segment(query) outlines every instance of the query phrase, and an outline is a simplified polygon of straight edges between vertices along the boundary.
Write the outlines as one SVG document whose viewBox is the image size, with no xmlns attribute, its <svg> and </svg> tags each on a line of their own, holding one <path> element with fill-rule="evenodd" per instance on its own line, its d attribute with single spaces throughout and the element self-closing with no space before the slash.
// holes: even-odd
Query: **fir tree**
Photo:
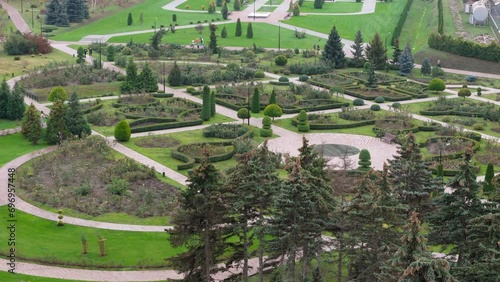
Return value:
<svg viewBox="0 0 500 282">
<path fill-rule="evenodd" d="M 140 88 L 140 81 L 138 80 L 137 67 L 135 63 L 131 57 L 127 65 L 126 72 L 126 76 L 120 87 L 122 93 L 132 93 L 137 92 Z"/>
<path fill-rule="evenodd" d="M 361 30 L 358 30 L 355 36 L 354 43 L 355 44 L 351 45 L 353 57 L 352 62 L 355 67 L 360 67 L 364 65 L 365 60 L 363 52 L 364 50 L 363 43 L 363 39 L 362 35 Z"/>
<path fill-rule="evenodd" d="M 8 103 L 11 92 L 6 80 L 4 78 L 0 87 L 0 119 L 6 119 L 8 116 L 7 111 L 8 107 Z"/>
<path fill-rule="evenodd" d="M 211 113 L 211 117 L 214 117 L 216 113 L 216 103 L 215 92 L 213 91 L 211 91 L 210 96 L 210 104 L 211 108 L 210 113 Z"/>
<path fill-rule="evenodd" d="M 239 37 L 240 36 L 242 35 L 242 27 L 241 23 L 240 18 L 238 18 L 236 24 L 235 36 Z"/>
<path fill-rule="evenodd" d="M 84 10 L 86 7 L 84 3 L 87 0 L 70 0 L 72 1 L 67 1 L 67 13 L 69 22 L 75 23 L 82 22 L 85 16 L 85 12 Z"/>
<path fill-rule="evenodd" d="M 240 11 L 241 7 L 241 5 L 240 0 L 234 0 L 233 5 L 234 12 L 235 11 Z"/>
<path fill-rule="evenodd" d="M 366 56 L 368 60 L 376 70 L 384 69 L 384 68 L 386 64 L 387 58 L 384 46 L 380 36 L 379 33 L 376 33 L 373 38 L 370 42 L 366 47 Z"/>
<path fill-rule="evenodd" d="M 42 127 L 40 119 L 40 113 L 32 103 L 28 108 L 22 123 L 21 132 L 25 138 L 27 138 L 32 144 L 36 145 L 42 136 Z"/>
<path fill-rule="evenodd" d="M 165 31 L 164 29 L 160 29 L 155 33 L 154 34 L 151 38 L 151 47 L 153 47 L 153 49 L 158 50 L 162 40 L 164 33 L 165 35 Z"/>
<path fill-rule="evenodd" d="M 204 85 L 203 87 L 202 106 L 201 117 L 204 121 L 208 121 L 210 119 L 211 115 L 210 111 L 211 109 L 210 96 L 210 89 L 208 85 Z"/>
<path fill-rule="evenodd" d="M 274 87 L 273 89 L 270 96 L 269 103 L 270 104 L 277 104 L 276 99 L 276 95 Z"/>
<path fill-rule="evenodd" d="M 487 169 L 486 169 L 484 181 L 483 186 L 483 192 L 486 193 L 490 193 L 495 191 L 495 187 L 493 182 L 492 181 L 494 177 L 494 166 L 491 162 L 487 164 Z"/>
<path fill-rule="evenodd" d="M 60 8 L 58 11 L 57 19 L 55 25 L 57 26 L 64 27 L 68 27 L 70 24 L 68 17 L 67 9 L 67 5 L 66 1 L 62 0 L 59 4 Z"/>
<path fill-rule="evenodd" d="M 82 0 L 83 11 L 83 15 L 84 19 L 88 19 L 90 18 L 88 6 L 87 0 Z"/>
<path fill-rule="evenodd" d="M 217 54 L 218 50 L 217 39 L 216 32 L 218 28 L 216 25 L 212 24 L 210 24 L 209 27 L 210 32 L 210 36 L 209 49 L 211 50 L 212 54 Z"/>
<path fill-rule="evenodd" d="M 405 48 L 400 58 L 400 69 L 398 73 L 400 75 L 404 76 L 408 76 L 412 74 L 412 71 L 414 67 L 414 61 L 409 43 L 405 46 Z"/>
<path fill-rule="evenodd" d="M 249 39 L 253 38 L 253 34 L 252 23 L 248 23 L 247 29 L 246 38 L 250 38 Z"/>
<path fill-rule="evenodd" d="M 58 141 L 58 135 L 60 131 L 64 140 L 68 135 L 68 129 L 65 122 L 66 114 L 67 109 L 62 100 L 56 100 L 51 110 L 47 123 L 47 130 L 45 138 L 49 145 L 55 145 Z"/>
<path fill-rule="evenodd" d="M 127 21 L 127 25 L 129 26 L 133 24 L 133 20 L 132 15 L 131 13 L 128 13 Z"/>
<path fill-rule="evenodd" d="M 226 26 L 224 26 L 221 32 L 221 38 L 227 38 L 227 31 Z"/>
<path fill-rule="evenodd" d="M 58 20 L 58 16 L 61 8 L 60 5 L 59 0 L 50 0 L 46 5 L 45 24 L 48 25 L 56 25 L 56 24 Z"/>
<path fill-rule="evenodd" d="M 431 73 L 432 66 L 429 59 L 427 58 L 425 58 L 422 63 L 421 70 L 421 74 L 424 75 L 430 75 Z"/>
<path fill-rule="evenodd" d="M 399 64 L 399 61 L 402 51 L 400 48 L 399 39 L 395 39 L 393 47 L 393 55 L 392 64 Z"/>
<path fill-rule="evenodd" d="M 228 2 L 224 1 L 223 2 L 221 10 L 221 14 L 223 19 L 226 20 L 227 20 L 228 16 L 228 12 L 227 3 Z"/>
<path fill-rule="evenodd" d="M 337 31 L 336 26 L 333 27 L 330 33 L 327 41 L 325 45 L 323 53 L 322 60 L 324 62 L 332 67 L 339 68 L 343 68 L 345 63 L 345 54 L 343 50 L 341 39 Z"/>
<path fill-rule="evenodd" d="M 85 135 L 90 135 L 91 133 L 90 127 L 85 118 L 80 105 L 78 96 L 76 92 L 73 92 L 69 99 L 68 108 L 66 112 L 66 118 L 65 122 L 69 132 L 73 136 L 77 136 L 81 138 Z"/>
<path fill-rule="evenodd" d="M 140 87 L 144 92 L 149 93 L 155 92 L 158 91 L 158 87 L 157 78 L 153 73 L 148 63 L 146 63 L 143 68 L 139 76 L 138 77 L 138 83 L 140 83 Z"/>
<path fill-rule="evenodd" d="M 377 86 L 377 79 L 375 73 L 374 68 L 372 64 L 370 64 L 370 66 L 368 70 L 368 77 L 366 86 L 372 88 L 376 88 Z"/>
<path fill-rule="evenodd" d="M 212 281 L 211 274 L 221 270 L 217 264 L 222 261 L 224 253 L 226 239 L 224 235 L 228 220 L 227 204 L 223 202 L 222 177 L 215 167 L 208 161 L 208 155 L 202 161 L 199 167 L 189 175 L 187 188 L 181 192 L 179 200 L 179 207 L 171 222 L 174 228 L 166 231 L 170 234 L 169 241 L 174 248 L 183 246 L 187 251 L 169 259 L 170 266 L 177 271 L 185 273 L 184 281 Z"/>
<path fill-rule="evenodd" d="M 19 85 L 21 84 L 16 83 L 13 90 L 12 91 L 8 98 L 7 109 L 7 118 L 11 120 L 21 120 L 23 116 L 26 109 L 26 106 L 24 102 L 24 95 L 22 86 Z"/>
<path fill-rule="evenodd" d="M 179 67 L 176 62 L 177 61 L 174 61 L 174 65 L 168 76 L 168 82 L 170 86 L 178 86 L 182 85 L 182 73 Z"/>
<path fill-rule="evenodd" d="M 254 92 L 252 97 L 251 106 L 251 112 L 254 113 L 259 113 L 260 111 L 260 96 L 258 88 L 254 88 Z"/>
</svg>

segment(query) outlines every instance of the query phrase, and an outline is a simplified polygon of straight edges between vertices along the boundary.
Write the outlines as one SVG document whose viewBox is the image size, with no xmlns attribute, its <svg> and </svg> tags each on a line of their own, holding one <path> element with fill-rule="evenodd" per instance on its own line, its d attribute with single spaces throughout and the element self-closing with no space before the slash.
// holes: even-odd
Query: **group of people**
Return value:
<svg viewBox="0 0 500 282">
<path fill-rule="evenodd" d="M 191 41 L 190 47 L 193 48 L 196 44 L 196 48 L 199 48 L 201 44 L 202 47 L 204 47 L 204 40 L 202 36 L 201 39 L 197 38 L 196 39 Z"/>
</svg>

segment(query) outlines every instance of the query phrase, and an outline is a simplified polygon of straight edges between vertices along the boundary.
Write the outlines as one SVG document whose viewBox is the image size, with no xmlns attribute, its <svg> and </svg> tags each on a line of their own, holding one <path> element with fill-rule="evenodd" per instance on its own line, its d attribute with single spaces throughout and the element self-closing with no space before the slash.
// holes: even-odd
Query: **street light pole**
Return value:
<svg viewBox="0 0 500 282">
<path fill-rule="evenodd" d="M 278 21 L 278 28 L 279 26 L 278 33 L 278 49 L 280 52 L 280 42 L 281 38 L 280 27 L 280 21 Z"/>
<path fill-rule="evenodd" d="M 34 27 L 34 8 L 38 7 L 37 6 L 33 4 L 31 4 L 32 19 L 32 30 Z"/>
<path fill-rule="evenodd" d="M 155 18 L 154 23 L 154 31 L 156 35 L 156 24 L 157 18 Z"/>
<path fill-rule="evenodd" d="M 256 11 L 255 4 L 256 0 L 254 0 L 253 7 L 253 17 L 255 22 L 256 17 L 256 13 L 255 15 Z"/>
<path fill-rule="evenodd" d="M 21 0 L 21 13 L 23 13 L 23 0 Z"/>
</svg>

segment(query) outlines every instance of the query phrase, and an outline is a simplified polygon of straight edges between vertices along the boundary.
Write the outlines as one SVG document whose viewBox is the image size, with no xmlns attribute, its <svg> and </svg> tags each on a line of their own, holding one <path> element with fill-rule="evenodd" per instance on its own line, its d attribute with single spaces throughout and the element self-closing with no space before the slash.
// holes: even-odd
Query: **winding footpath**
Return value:
<svg viewBox="0 0 500 282">
<path fill-rule="evenodd" d="M 381 142 L 378 138 L 356 135 L 327 133 L 309 134 L 304 135 L 278 127 L 273 126 L 273 132 L 280 137 L 269 140 L 269 146 L 271 150 L 294 155 L 298 154 L 297 148 L 301 147 L 303 135 L 309 139 L 311 144 L 318 144 L 331 143 L 349 145 L 372 152 L 372 162 L 375 169 L 380 169 L 386 160 L 396 154 L 397 146 Z M 17 262 L 18 273 L 47 277 L 91 281 L 158 281 L 168 279 L 179 279 L 183 276 L 172 270 L 113 271 L 89 270 L 57 267 L 21 262 Z M 187 177 L 115 141 L 113 137 L 106 137 L 113 149 L 145 165 L 149 166 L 182 184 L 186 184 Z M 163 232 L 171 226 L 153 226 L 120 224 L 100 222 L 65 216 L 65 222 L 69 224 L 104 229 L 138 232 Z M 0 185 L 6 188 L 8 168 L 17 168 L 26 162 L 43 154 L 53 152 L 58 147 L 51 147 L 27 154 L 12 161 L 0 168 Z M 18 209 L 33 215 L 57 222 L 57 214 L 43 210 L 17 198 L 16 205 Z M 296 27 L 278 22 L 287 14 L 288 5 L 285 0 L 267 19 L 255 19 L 290 29 L 295 29 Z M 0 2 L 7 11 L 17 28 L 23 32 L 30 32 L 29 27 L 18 12 L 2 0 Z M 135 34 L 145 32 L 151 32 L 152 30 L 105 35 L 88 35 L 80 42 L 94 42 L 100 40 L 105 41 L 114 36 Z M 133 137 L 172 133 L 203 128 L 208 125 L 133 134 Z M 181 90 L 166 87 L 166 91 L 173 93 L 175 97 L 181 97 L 201 104 L 201 99 L 190 95 Z M 51 42 L 53 47 L 70 55 L 74 54 L 75 50 L 68 47 L 69 43 Z M 242 11 L 233 13 L 231 21 L 238 17 L 250 21 L 247 15 L 253 11 L 253 4 Z M 238 120 L 235 111 L 217 105 L 217 113 Z M 375 9 L 375 0 L 366 0 L 360 13 L 373 13 Z M 241 269 L 234 267 L 227 272 L 214 275 L 214 279 L 218 282 Z M 48 104 L 40 104 L 25 97 L 26 104 L 32 103 L 40 110 L 49 113 Z M 164 9 L 172 10 L 186 0 L 177 0 L 165 5 Z M 479 73 L 465 72 L 474 75 L 500 79 L 500 76 Z M 251 124 L 260 128 L 263 120 L 256 118 L 251 118 Z M 123 73 L 125 71 L 107 62 L 103 66 Z M 0 270 L 7 271 L 6 260 L 0 258 Z M 256 0 L 256 10 L 265 4 L 268 0 Z M 327 39 L 327 35 L 311 31 L 306 31 L 310 34 Z M 483 93 L 499 93 L 498 89 L 485 88 Z M 7 204 L 4 192 L 0 198 L 0 206 Z M 252 259 L 251 263 L 255 272 L 258 263 L 256 259 Z M 414 118 L 427 121 L 431 119 L 414 114 Z M 8 80 L 11 87 L 20 77 Z M 348 49 L 352 42 L 347 40 L 343 42 Z M 483 101 L 487 99 L 475 96 L 471 98 Z M 339 109 L 324 111 L 324 113 L 338 112 Z M 457 95 L 456 91 L 448 89 L 449 94 Z M 496 139 L 483 133 L 483 138 Z M 359 108 L 368 108 L 372 103 L 367 101 L 367 105 Z M 414 101 L 407 101 L 402 103 L 420 102 L 425 99 Z M 279 78 L 273 74 L 265 74 L 270 77 Z M 288 118 L 295 115 L 285 115 L 280 118 Z M 449 72 L 463 72 L 455 70 L 445 70 Z M 388 105 L 384 104 L 381 108 L 388 109 Z M 357 160 L 357 156 L 353 156 L 352 160 Z M 188 28 L 192 26 L 186 26 L 178 28 Z M 429 102 L 436 98 L 428 98 Z M 349 55 L 350 51 L 344 50 Z M 353 99 L 348 96 L 344 98 Z M 109 99 L 114 97 L 105 97 Z"/>
</svg>

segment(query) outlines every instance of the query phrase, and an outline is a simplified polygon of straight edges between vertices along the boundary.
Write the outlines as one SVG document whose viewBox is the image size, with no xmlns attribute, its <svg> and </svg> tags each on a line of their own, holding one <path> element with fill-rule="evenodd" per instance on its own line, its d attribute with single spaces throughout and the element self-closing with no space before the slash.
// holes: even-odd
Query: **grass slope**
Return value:
<svg viewBox="0 0 500 282">
<path fill-rule="evenodd" d="M 79 282 L 82 280 L 72 280 L 60 279 L 44 277 L 29 275 L 22 274 L 18 274 L 18 273 L 14 274 L 2 271 L 0 271 L 0 281 L 13 282 L 28 282 L 26 281 L 33 282 L 59 282 L 68 281 L 75 282 Z"/>
<path fill-rule="evenodd" d="M 24 139 L 21 133 L 14 134 L 5 136 L 0 136 L 0 167 L 13 160 L 21 156 L 34 151 L 42 149 L 48 146 L 45 141 L 42 140 L 38 145 L 32 145 L 28 140 Z"/>
</svg>

